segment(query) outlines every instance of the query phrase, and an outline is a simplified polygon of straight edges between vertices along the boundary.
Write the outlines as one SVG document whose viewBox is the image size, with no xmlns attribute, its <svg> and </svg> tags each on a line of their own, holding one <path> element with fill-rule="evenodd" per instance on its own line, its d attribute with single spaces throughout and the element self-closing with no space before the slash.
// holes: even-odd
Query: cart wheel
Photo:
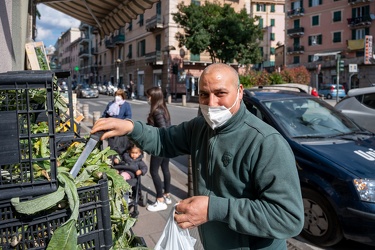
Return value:
<svg viewBox="0 0 375 250">
<path fill-rule="evenodd" d="M 141 206 L 146 207 L 148 199 L 148 193 L 143 191 L 142 190 Z"/>
</svg>

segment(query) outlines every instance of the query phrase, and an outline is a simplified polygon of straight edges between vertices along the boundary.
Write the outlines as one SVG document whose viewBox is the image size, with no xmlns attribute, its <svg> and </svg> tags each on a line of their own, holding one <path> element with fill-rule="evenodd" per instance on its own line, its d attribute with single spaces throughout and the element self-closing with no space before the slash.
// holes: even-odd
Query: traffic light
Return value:
<svg viewBox="0 0 375 250">
<path fill-rule="evenodd" d="M 344 71 L 344 60 L 339 60 L 339 71 L 342 72 Z"/>
</svg>

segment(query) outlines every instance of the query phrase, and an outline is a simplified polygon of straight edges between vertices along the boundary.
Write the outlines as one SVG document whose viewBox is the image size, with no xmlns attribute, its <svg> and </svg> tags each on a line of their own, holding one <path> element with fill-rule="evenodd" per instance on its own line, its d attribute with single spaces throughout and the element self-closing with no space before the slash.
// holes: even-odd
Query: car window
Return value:
<svg viewBox="0 0 375 250">
<path fill-rule="evenodd" d="M 290 99 L 286 100 L 280 100 L 263 102 L 273 116 L 277 121 L 291 137 L 316 136 L 333 136 L 354 131 L 358 131 L 359 129 L 354 123 L 334 109 L 312 99 Z"/>
<path fill-rule="evenodd" d="M 375 93 L 370 93 L 372 94 L 367 94 L 363 95 L 363 102 L 362 102 L 365 106 L 370 108 L 375 109 Z"/>
</svg>

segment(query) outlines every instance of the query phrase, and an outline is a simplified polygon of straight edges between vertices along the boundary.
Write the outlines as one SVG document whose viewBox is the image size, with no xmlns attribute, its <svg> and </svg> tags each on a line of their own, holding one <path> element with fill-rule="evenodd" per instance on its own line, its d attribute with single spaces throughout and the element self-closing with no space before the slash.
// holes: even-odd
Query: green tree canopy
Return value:
<svg viewBox="0 0 375 250">
<path fill-rule="evenodd" d="M 177 5 L 179 12 L 172 13 L 174 21 L 184 29 L 184 32 L 178 32 L 175 37 L 179 42 L 180 47 L 184 46 L 194 54 L 199 54 L 204 52 L 208 52 L 213 63 L 219 62 L 226 63 L 230 63 L 235 60 L 240 64 L 248 64 L 260 62 L 261 58 L 258 41 L 262 38 L 262 30 L 255 23 L 258 18 L 250 18 L 244 7 L 240 12 L 236 12 L 229 3 L 222 6 L 217 2 L 212 3 L 205 1 L 204 5 L 200 6 L 194 3 L 185 7 L 184 2 Z"/>
</svg>

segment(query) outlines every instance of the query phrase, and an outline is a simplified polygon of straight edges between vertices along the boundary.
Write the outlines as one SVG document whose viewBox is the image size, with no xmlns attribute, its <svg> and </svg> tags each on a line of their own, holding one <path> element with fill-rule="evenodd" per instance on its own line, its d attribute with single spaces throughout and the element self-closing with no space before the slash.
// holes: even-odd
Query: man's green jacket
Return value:
<svg viewBox="0 0 375 250">
<path fill-rule="evenodd" d="M 242 102 L 239 111 L 232 116 L 224 125 L 214 130 L 209 127 L 203 117 L 197 117 L 187 122 L 168 128 L 155 128 L 140 122 L 135 122 L 133 131 L 128 135 L 144 150 L 150 154 L 172 158 L 179 155 L 190 154 L 192 162 L 195 195 L 209 195 L 208 222 L 199 227 L 201 242 L 206 250 L 233 249 L 286 249 L 286 239 L 298 235 L 302 229 L 304 217 L 300 186 L 294 155 L 285 139 L 273 128 L 250 113 Z"/>
</svg>

